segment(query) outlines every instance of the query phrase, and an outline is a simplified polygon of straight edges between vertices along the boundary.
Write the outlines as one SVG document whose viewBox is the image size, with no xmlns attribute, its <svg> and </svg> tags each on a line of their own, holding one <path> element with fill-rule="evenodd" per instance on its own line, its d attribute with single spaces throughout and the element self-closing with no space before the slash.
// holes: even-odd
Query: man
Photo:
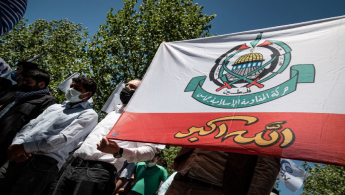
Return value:
<svg viewBox="0 0 345 195">
<path fill-rule="evenodd" d="M 31 70 L 38 69 L 39 69 L 37 64 L 24 61 L 20 61 L 17 65 L 17 67 L 16 71 L 12 71 L 11 74 L 11 78 L 12 80 L 17 82 L 17 84 L 12 86 L 7 93 L 0 96 L 0 110 L 10 103 L 14 101 L 15 99 L 15 97 L 16 91 L 20 90 L 20 88 L 23 82 L 23 78 L 22 73 L 26 73 Z"/>
<path fill-rule="evenodd" d="M 64 163 L 69 154 L 91 131 L 97 125 L 98 116 L 96 112 L 90 107 L 87 100 L 95 93 L 97 85 L 93 79 L 82 77 L 74 78 L 69 90 L 66 93 L 67 102 L 60 104 L 55 104 L 49 107 L 41 114 L 37 118 L 32 120 L 26 125 L 17 134 L 8 150 L 9 166 L 6 175 L 0 175 L 0 188 L 4 194 L 40 194 L 53 177 L 58 171 Z"/>
<path fill-rule="evenodd" d="M 0 0 L 0 37 L 4 35 L 9 31 L 20 21 L 24 14 L 26 10 L 28 0 Z"/>
<path fill-rule="evenodd" d="M 120 98 L 123 104 L 114 111 L 109 113 L 94 129 L 88 136 L 78 150 L 74 152 L 75 159 L 66 169 L 62 175 L 54 191 L 53 195 L 86 194 L 112 194 L 114 187 L 115 174 L 116 170 L 120 170 L 125 160 L 129 162 L 135 162 L 148 160 L 152 159 L 155 153 L 154 146 L 150 144 L 117 140 L 115 141 L 110 141 L 103 137 L 107 135 L 114 125 L 120 116 L 123 110 L 138 87 L 141 81 L 139 80 L 132 80 L 126 84 L 124 89 L 121 91 Z M 104 145 L 109 146 L 108 150 L 103 150 L 103 147 L 97 144 L 101 138 Z M 103 152 L 99 151 L 102 147 Z"/>
<path fill-rule="evenodd" d="M 136 168 L 134 171 L 135 178 L 135 182 L 132 189 L 131 190 L 127 195 L 154 195 L 158 189 L 161 183 L 166 181 L 168 177 L 168 174 L 165 168 L 159 165 L 157 165 L 158 158 L 160 158 L 160 151 L 157 147 L 155 156 L 152 160 L 144 162 L 137 163 Z"/>
<path fill-rule="evenodd" d="M 166 193 L 166 195 L 181 195 L 185 194 L 196 195 L 210 194 L 217 195 L 269 195 L 274 185 L 276 179 L 280 170 L 280 159 L 277 158 L 235 153 L 230 153 L 193 148 L 182 148 L 176 157 L 171 167 L 178 172 Z"/>
<path fill-rule="evenodd" d="M 15 94 L 14 100 L 0 108 L 0 167 L 7 161 L 6 152 L 17 132 L 25 125 L 31 120 L 35 118 L 40 114 L 47 108 L 52 105 L 58 103 L 57 99 L 49 95 L 49 90 L 47 87 L 49 83 L 50 79 L 49 74 L 42 70 L 36 69 L 23 73 L 23 83 L 19 89 Z"/>
</svg>

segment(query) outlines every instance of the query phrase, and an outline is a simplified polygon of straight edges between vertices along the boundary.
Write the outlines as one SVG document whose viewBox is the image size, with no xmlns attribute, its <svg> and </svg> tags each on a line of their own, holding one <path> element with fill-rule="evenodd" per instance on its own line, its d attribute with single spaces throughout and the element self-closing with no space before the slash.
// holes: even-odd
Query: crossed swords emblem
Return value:
<svg viewBox="0 0 345 195">
<path fill-rule="evenodd" d="M 224 85 L 216 90 L 217 92 L 225 88 L 231 89 L 233 84 L 240 80 L 244 80 L 250 83 L 246 86 L 248 88 L 254 85 L 260 88 L 262 88 L 265 86 L 257 82 L 261 79 L 260 78 L 256 78 L 255 80 L 248 79 L 247 77 L 256 72 L 262 69 L 271 63 L 276 57 L 273 58 L 269 61 L 263 65 L 259 68 L 243 76 L 237 74 L 233 72 L 226 67 L 227 64 L 229 59 L 233 57 L 233 56 L 237 54 L 236 52 L 235 54 L 231 55 L 228 59 L 223 62 L 222 67 L 229 73 L 238 78 L 238 79 L 235 80 L 229 83 L 225 81 L 223 81 L 224 83 Z"/>
</svg>

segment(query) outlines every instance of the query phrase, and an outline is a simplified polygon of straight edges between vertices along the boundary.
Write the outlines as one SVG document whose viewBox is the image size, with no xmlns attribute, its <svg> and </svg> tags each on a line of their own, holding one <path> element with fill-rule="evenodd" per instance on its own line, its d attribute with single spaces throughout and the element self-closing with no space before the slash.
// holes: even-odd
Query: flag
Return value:
<svg viewBox="0 0 345 195">
<path fill-rule="evenodd" d="M 2 77 L 7 78 L 10 73 L 11 71 L 12 73 L 12 70 L 8 64 L 1 58 L 0 59 L 0 77 Z"/>
<path fill-rule="evenodd" d="M 75 78 L 79 77 L 79 74 L 77 73 L 75 73 L 73 74 L 57 86 L 59 89 L 65 93 L 66 93 L 68 89 L 69 89 L 72 82 L 72 79 Z M 90 103 L 94 102 L 93 101 L 92 97 L 87 101 Z M 38 57 L 40 56 L 36 56 L 34 57 Z"/>
<path fill-rule="evenodd" d="M 116 105 L 122 104 L 121 100 L 120 99 L 120 93 L 121 91 L 125 86 L 126 85 L 122 82 L 120 82 L 120 83 L 110 96 L 107 101 L 104 105 L 101 111 L 103 111 L 107 113 L 114 111 L 116 109 Z"/>
<path fill-rule="evenodd" d="M 298 166 L 292 161 L 288 159 L 281 159 L 281 168 L 280 172 L 278 176 L 280 180 L 282 180 L 286 188 L 287 188 L 293 192 L 296 193 L 303 184 L 303 181 L 307 178 L 309 174 L 300 167 Z"/>
<path fill-rule="evenodd" d="M 140 86 L 136 91 L 122 115 L 108 135 L 109 139 L 127 140 L 207 149 L 293 159 L 339 165 L 345 165 L 345 146 L 344 142 L 345 132 L 345 89 L 343 80 L 345 73 L 345 16 L 337 17 L 302 23 L 212 37 L 164 43 L 160 45 Z"/>
</svg>

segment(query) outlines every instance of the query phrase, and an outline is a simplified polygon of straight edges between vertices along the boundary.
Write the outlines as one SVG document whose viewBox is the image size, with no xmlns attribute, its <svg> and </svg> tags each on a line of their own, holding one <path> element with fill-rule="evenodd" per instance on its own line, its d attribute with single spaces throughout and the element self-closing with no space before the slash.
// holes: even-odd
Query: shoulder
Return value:
<svg viewBox="0 0 345 195">
<path fill-rule="evenodd" d="M 145 166 L 145 162 L 139 162 L 139 164 L 138 162 L 136 166 L 138 167 L 139 166 Z"/>
<path fill-rule="evenodd" d="M 160 169 L 160 171 L 163 173 L 167 172 L 165 168 L 159 165 L 156 166 Z"/>
<path fill-rule="evenodd" d="M 89 108 L 88 108 L 84 110 L 80 113 L 80 116 L 84 116 L 89 118 L 92 119 L 97 119 L 98 121 L 98 115 L 91 107 Z"/>
</svg>

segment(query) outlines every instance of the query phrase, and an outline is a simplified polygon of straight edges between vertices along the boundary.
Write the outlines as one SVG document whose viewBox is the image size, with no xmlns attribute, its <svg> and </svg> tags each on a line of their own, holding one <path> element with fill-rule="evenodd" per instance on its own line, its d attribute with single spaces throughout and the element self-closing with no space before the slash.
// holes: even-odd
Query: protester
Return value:
<svg viewBox="0 0 345 195">
<path fill-rule="evenodd" d="M 155 154 L 155 149 L 153 144 L 141 143 L 117 140 L 115 141 L 108 141 L 105 137 L 110 131 L 120 116 L 124 108 L 127 104 L 140 83 L 140 80 L 132 80 L 126 84 L 120 95 L 123 105 L 117 107 L 115 111 L 109 113 L 94 129 L 86 139 L 79 149 L 75 151 L 74 156 L 76 157 L 72 163 L 67 167 L 60 179 L 53 193 L 54 195 L 83 194 L 112 194 L 114 189 L 115 171 L 120 170 L 126 160 L 129 162 L 137 162 L 152 159 Z M 102 144 L 98 143 L 101 139 Z"/>
<path fill-rule="evenodd" d="M 66 94 L 67 101 L 60 104 L 55 104 L 49 107 L 41 114 L 37 118 L 32 120 L 18 132 L 11 145 L 8 149 L 8 157 L 10 161 L 7 173 L 0 175 L 0 188 L 4 194 L 40 194 L 53 177 L 58 171 L 64 163 L 69 154 L 91 131 L 97 124 L 98 115 L 89 105 L 87 100 L 95 93 L 97 85 L 93 79 L 82 77 L 74 78 L 69 90 Z M 23 86 L 26 81 L 24 80 Z"/>
<path fill-rule="evenodd" d="M 8 91 L 0 96 L 0 112 L 2 106 L 3 108 L 8 104 L 14 101 L 15 99 L 15 97 L 16 91 L 20 90 L 20 88 L 23 82 L 23 78 L 22 73 L 26 73 L 31 70 L 36 69 L 38 69 L 38 65 L 37 64 L 24 61 L 20 61 L 17 65 L 17 69 L 16 70 L 11 72 L 11 79 L 17 83 L 11 87 Z"/>
<path fill-rule="evenodd" d="M 49 74 L 42 70 L 36 69 L 23 73 L 23 83 L 19 89 L 15 94 L 14 100 L 0 107 L 0 167 L 4 164 L 7 159 L 6 154 L 7 149 L 11 144 L 13 139 L 18 131 L 31 120 L 35 118 L 42 113 L 45 109 L 54 104 L 58 103 L 57 99 L 49 95 L 49 90 L 47 87 L 50 81 L 50 77 Z"/>
<path fill-rule="evenodd" d="M 0 36 L 4 35 L 8 32 L 20 21 L 24 14 L 26 10 L 28 0 L 0 0 Z"/>
<path fill-rule="evenodd" d="M 160 151 L 157 147 L 155 156 L 152 160 L 144 162 L 137 163 L 136 167 L 134 171 L 135 178 L 135 182 L 132 189 L 131 190 L 127 195 L 154 195 L 158 189 L 161 183 L 166 181 L 168 176 L 166 169 L 159 165 L 157 165 L 158 158 L 160 157 Z"/>
<path fill-rule="evenodd" d="M 280 170 L 280 159 L 277 158 L 235 153 L 229 153 L 218 151 L 214 151 L 202 149 L 186 148 L 182 148 L 176 157 L 171 167 L 178 172 L 165 195 L 169 195 L 198 194 L 198 195 L 209 194 L 218 195 L 222 194 L 233 195 L 269 195 Z"/>
<path fill-rule="evenodd" d="M 38 69 L 38 65 L 34 63 L 25 61 L 20 61 L 19 63 L 18 61 L 17 67 L 15 71 L 12 71 L 11 75 L 11 79 L 17 82 L 16 87 L 20 87 L 22 83 L 22 78 L 23 80 L 22 74 L 30 70 L 37 69 Z"/>
</svg>

